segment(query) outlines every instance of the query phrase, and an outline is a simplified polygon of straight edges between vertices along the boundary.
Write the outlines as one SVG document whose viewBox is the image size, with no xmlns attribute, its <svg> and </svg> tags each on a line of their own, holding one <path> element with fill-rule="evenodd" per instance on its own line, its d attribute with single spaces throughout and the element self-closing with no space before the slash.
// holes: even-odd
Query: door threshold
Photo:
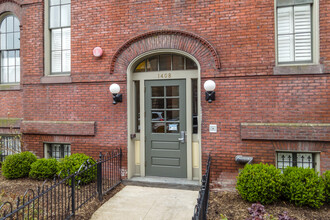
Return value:
<svg viewBox="0 0 330 220">
<path fill-rule="evenodd" d="M 130 179 L 123 180 L 123 184 L 126 185 L 132 185 L 149 187 L 166 188 L 176 189 L 191 190 L 196 191 L 200 190 L 200 181 L 188 180 L 185 178 L 177 178 L 163 177 L 151 176 L 147 176 L 145 177 L 133 177 Z"/>
</svg>

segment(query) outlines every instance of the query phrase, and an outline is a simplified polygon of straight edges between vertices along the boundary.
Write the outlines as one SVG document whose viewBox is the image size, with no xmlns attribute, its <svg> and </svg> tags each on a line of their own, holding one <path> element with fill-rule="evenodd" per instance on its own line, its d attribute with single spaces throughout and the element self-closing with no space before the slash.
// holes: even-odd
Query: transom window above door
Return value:
<svg viewBox="0 0 330 220">
<path fill-rule="evenodd" d="M 173 54 L 159 54 L 161 55 L 152 56 L 143 60 L 139 63 L 137 65 L 134 70 L 134 72 L 142 72 L 161 71 L 182 70 L 197 70 L 197 64 L 191 59 L 187 57 L 181 55 Z"/>
</svg>

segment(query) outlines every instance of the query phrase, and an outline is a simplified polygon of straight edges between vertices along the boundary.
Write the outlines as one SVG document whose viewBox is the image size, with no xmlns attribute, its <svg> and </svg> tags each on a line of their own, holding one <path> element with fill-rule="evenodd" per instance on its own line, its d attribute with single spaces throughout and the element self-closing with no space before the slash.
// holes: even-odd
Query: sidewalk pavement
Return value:
<svg viewBox="0 0 330 220">
<path fill-rule="evenodd" d="M 134 186 L 126 186 L 124 188 L 108 201 L 99 208 L 92 216 L 91 220 L 165 220 L 180 220 L 191 219 L 193 215 L 195 206 L 197 202 L 198 191 L 194 191 L 174 189 Z"/>
</svg>

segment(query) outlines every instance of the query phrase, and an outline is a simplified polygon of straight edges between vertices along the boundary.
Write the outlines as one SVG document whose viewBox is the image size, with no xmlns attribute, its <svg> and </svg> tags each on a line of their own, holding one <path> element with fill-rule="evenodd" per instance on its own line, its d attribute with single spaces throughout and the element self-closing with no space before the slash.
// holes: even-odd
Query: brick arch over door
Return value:
<svg viewBox="0 0 330 220">
<path fill-rule="evenodd" d="M 126 72 L 128 66 L 133 59 L 139 55 L 149 51 L 160 49 L 174 49 L 186 52 L 190 54 L 196 58 L 200 63 L 202 72 L 206 72 L 212 74 L 213 77 L 220 69 L 220 62 L 218 54 L 214 47 L 205 39 L 195 34 L 183 31 L 177 30 L 159 30 L 155 31 L 151 31 L 137 36 L 129 40 L 122 45 L 117 51 L 112 58 L 110 65 L 110 74 L 116 73 L 121 74 Z"/>
</svg>

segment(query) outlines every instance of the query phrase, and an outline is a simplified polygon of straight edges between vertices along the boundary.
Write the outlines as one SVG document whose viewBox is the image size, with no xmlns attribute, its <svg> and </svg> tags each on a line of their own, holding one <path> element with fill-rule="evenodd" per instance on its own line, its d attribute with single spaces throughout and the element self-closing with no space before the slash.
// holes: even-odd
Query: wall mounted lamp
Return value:
<svg viewBox="0 0 330 220">
<path fill-rule="evenodd" d="M 109 89 L 113 96 L 113 104 L 117 104 L 117 102 L 122 102 L 122 94 L 118 94 L 120 91 L 120 86 L 117 84 L 115 83 L 110 85 Z"/>
<path fill-rule="evenodd" d="M 204 89 L 206 90 L 205 95 L 205 99 L 210 103 L 215 100 L 215 92 L 214 90 L 216 86 L 215 82 L 212 80 L 207 80 L 204 84 Z"/>
</svg>

